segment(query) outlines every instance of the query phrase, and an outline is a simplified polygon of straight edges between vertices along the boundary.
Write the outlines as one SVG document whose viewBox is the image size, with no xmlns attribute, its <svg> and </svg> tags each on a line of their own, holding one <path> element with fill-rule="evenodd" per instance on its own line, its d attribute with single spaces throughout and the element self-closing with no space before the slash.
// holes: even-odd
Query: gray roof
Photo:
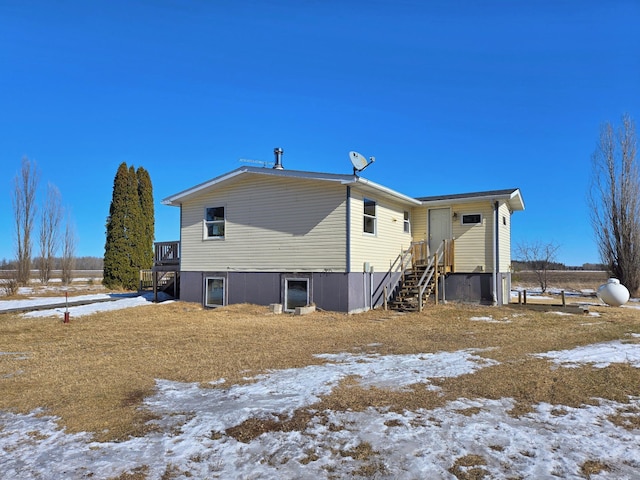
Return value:
<svg viewBox="0 0 640 480">
<path fill-rule="evenodd" d="M 467 202 L 477 200 L 495 201 L 499 200 L 507 202 L 512 211 L 524 210 L 524 204 L 519 189 L 509 189 L 447 195 L 413 198 L 384 186 L 356 175 L 288 170 L 279 170 L 275 169 L 243 166 L 237 169 L 170 196 L 162 200 L 162 204 L 177 206 L 187 199 L 205 190 L 234 181 L 239 177 L 245 175 L 262 175 L 291 178 L 301 180 L 312 180 L 338 183 L 347 186 L 352 185 L 357 186 L 366 192 L 385 196 L 408 205 L 428 205 L 432 206 Z"/>
<path fill-rule="evenodd" d="M 510 189 L 494 190 L 456 194 L 442 195 L 416 198 L 424 205 L 436 206 L 437 205 L 446 205 L 474 201 L 505 201 L 509 206 L 512 211 L 519 211 L 524 210 L 524 203 L 519 188 L 512 188 Z"/>
<path fill-rule="evenodd" d="M 426 202 L 442 200 L 467 199 L 471 199 L 477 197 L 499 197 L 510 196 L 519 190 L 518 188 L 513 188 L 509 189 L 495 190 L 476 192 L 455 194 L 441 195 L 422 197 L 418 197 L 417 199 L 423 202 Z"/>
<path fill-rule="evenodd" d="M 289 170 L 279 170 L 270 168 L 248 167 L 244 166 L 237 169 L 175 194 L 162 200 L 162 204 L 178 206 L 184 200 L 202 191 L 216 186 L 221 184 L 230 182 L 243 175 L 262 175 L 291 178 L 301 180 L 313 180 L 331 182 L 336 182 L 346 186 L 352 185 L 356 185 L 366 191 L 383 195 L 410 205 L 420 205 L 418 200 L 384 186 L 378 184 L 356 175 L 326 173 Z"/>
</svg>

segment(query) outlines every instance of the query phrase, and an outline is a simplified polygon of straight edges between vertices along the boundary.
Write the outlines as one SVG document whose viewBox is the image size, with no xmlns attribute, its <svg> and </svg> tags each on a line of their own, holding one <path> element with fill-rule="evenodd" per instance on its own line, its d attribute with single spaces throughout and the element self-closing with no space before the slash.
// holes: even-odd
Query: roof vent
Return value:
<svg viewBox="0 0 640 480">
<path fill-rule="evenodd" d="M 275 163 L 272 169 L 283 170 L 284 168 L 282 164 L 282 159 L 283 149 L 277 146 L 274 150 L 275 158 Z"/>
</svg>

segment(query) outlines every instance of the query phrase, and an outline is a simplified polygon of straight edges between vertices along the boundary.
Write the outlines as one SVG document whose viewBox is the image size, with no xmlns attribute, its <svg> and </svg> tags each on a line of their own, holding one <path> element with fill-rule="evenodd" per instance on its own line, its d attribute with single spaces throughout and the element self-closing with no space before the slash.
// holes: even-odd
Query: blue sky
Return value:
<svg viewBox="0 0 640 480">
<path fill-rule="evenodd" d="M 15 256 L 11 201 L 12 182 L 25 155 L 38 164 L 42 194 L 48 181 L 57 186 L 76 223 L 79 255 L 103 255 L 105 227 L 116 169 L 122 161 L 150 171 L 156 204 L 156 240 L 179 239 L 179 210 L 159 204 L 167 196 L 241 166 L 239 158 L 272 161 L 274 147 L 284 148 L 284 168 L 350 174 L 349 150 L 356 150 L 377 160 L 362 176 L 411 196 L 422 196 L 519 187 L 527 209 L 513 215 L 513 244 L 540 240 L 559 244 L 558 260 L 573 265 L 599 261 L 585 201 L 592 156 L 602 122 L 618 122 L 625 111 L 640 122 L 640 3 L 636 0 L 586 1 L 420 1 L 416 0 L 216 1 L 138 0 L 120 1 L 0 1 L 0 259 Z"/>
</svg>

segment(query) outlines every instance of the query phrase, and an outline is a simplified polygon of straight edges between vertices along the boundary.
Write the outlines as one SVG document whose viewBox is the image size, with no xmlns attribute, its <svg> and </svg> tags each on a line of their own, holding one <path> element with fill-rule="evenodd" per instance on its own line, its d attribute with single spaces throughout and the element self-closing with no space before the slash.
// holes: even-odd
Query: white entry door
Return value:
<svg viewBox="0 0 640 480">
<path fill-rule="evenodd" d="M 430 254 L 433 255 L 444 239 L 451 239 L 451 215 L 450 208 L 438 208 L 436 209 L 430 209 L 428 221 L 429 247 Z"/>
</svg>

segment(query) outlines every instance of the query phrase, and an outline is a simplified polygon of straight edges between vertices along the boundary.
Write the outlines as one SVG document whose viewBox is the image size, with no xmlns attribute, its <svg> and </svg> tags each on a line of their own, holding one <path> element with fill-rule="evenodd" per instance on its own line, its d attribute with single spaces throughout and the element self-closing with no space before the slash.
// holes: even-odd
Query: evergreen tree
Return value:
<svg viewBox="0 0 640 480">
<path fill-rule="evenodd" d="M 126 164 L 122 163 L 118 169 L 114 181 L 113 191 L 109 214 L 106 226 L 106 235 L 105 252 L 103 272 L 103 284 L 108 288 L 112 288 L 122 286 L 123 279 L 126 278 L 129 265 L 130 252 L 131 248 L 128 242 L 126 234 L 126 220 L 127 212 L 126 199 L 128 184 L 128 169 Z"/>
<path fill-rule="evenodd" d="M 143 230 L 142 217 L 140 201 L 138 190 L 138 181 L 135 168 L 131 166 L 128 173 L 127 206 L 129 206 L 127 231 L 128 233 L 128 240 L 131 246 L 130 269 L 130 276 L 125 283 L 133 285 L 137 289 L 139 281 L 139 271 L 143 262 L 142 243 L 143 245 Z"/>
<path fill-rule="evenodd" d="M 142 240 L 140 245 L 141 249 L 141 261 L 140 268 L 145 269 L 150 269 L 153 265 L 153 261 L 154 253 L 153 249 L 155 221 L 154 218 L 154 210 L 152 184 L 149 174 L 143 167 L 139 167 L 137 171 L 138 192 L 140 203 L 142 220 L 141 224 L 143 228 L 142 235 Z"/>
<path fill-rule="evenodd" d="M 153 261 L 153 247 L 154 223 L 153 202 L 151 181 L 148 173 L 144 168 L 140 167 L 137 172 L 133 166 L 127 167 L 126 163 L 122 163 L 119 167 L 114 180 L 113 195 L 106 227 L 106 237 L 103 273 L 103 284 L 109 288 L 120 287 L 133 290 L 138 288 L 140 269 L 151 268 Z"/>
</svg>

